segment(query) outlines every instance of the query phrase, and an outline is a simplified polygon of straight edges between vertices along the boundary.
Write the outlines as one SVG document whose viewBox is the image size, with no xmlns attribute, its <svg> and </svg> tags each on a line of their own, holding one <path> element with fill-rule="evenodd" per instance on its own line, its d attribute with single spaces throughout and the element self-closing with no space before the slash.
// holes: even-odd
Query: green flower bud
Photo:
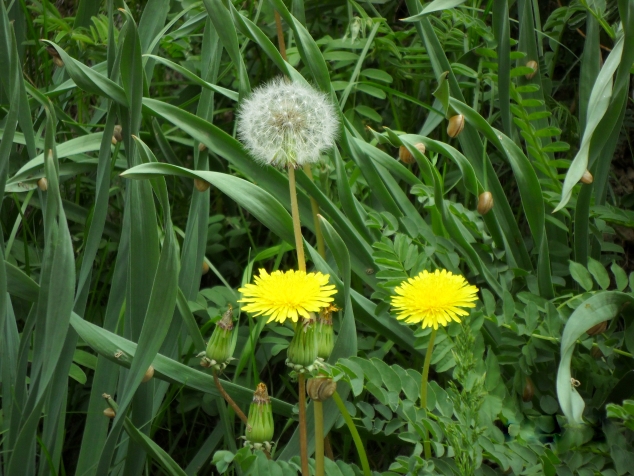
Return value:
<svg viewBox="0 0 634 476">
<path fill-rule="evenodd" d="M 300 373 L 309 372 L 315 368 L 315 364 L 318 357 L 317 348 L 316 327 L 315 322 L 313 319 L 301 322 L 295 326 L 295 332 L 287 351 L 287 357 L 286 364 L 294 370 Z"/>
<path fill-rule="evenodd" d="M 317 337 L 318 357 L 324 360 L 328 359 L 334 347 L 334 333 L 333 328 L 332 313 L 339 310 L 339 309 L 332 305 L 327 308 L 323 309 L 319 317 L 317 325 Z"/>
<path fill-rule="evenodd" d="M 201 363 L 202 367 L 212 367 L 217 370 L 223 370 L 231 359 L 232 355 L 232 335 L 234 327 L 233 322 L 233 312 L 230 304 L 228 309 L 223 315 L 220 321 L 218 321 L 209 341 Z"/>
<path fill-rule="evenodd" d="M 272 408 L 265 383 L 259 383 L 253 397 L 253 400 L 250 406 L 247 421 L 246 439 L 248 444 L 257 449 L 262 448 L 269 449 L 274 433 L 274 426 Z"/>
</svg>

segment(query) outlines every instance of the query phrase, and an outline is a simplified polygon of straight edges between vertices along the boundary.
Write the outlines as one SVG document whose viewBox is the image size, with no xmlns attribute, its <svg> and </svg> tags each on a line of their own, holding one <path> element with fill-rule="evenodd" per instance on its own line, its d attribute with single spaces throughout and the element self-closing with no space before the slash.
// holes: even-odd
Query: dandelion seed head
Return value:
<svg viewBox="0 0 634 476">
<path fill-rule="evenodd" d="M 318 161 L 321 153 L 333 147 L 338 131 L 338 121 L 336 111 L 328 96 L 304 84 L 291 82 L 283 78 L 278 78 L 257 89 L 253 93 L 240 107 L 238 119 L 238 134 L 247 149 L 255 159 L 262 163 L 280 167 L 291 166 L 299 166 Z"/>
</svg>

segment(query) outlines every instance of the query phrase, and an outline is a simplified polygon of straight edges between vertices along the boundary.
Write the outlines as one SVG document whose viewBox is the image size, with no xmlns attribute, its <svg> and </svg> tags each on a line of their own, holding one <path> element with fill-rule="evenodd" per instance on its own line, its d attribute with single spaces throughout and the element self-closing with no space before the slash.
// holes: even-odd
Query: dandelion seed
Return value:
<svg viewBox="0 0 634 476">
<path fill-rule="evenodd" d="M 328 96 L 307 85 L 290 82 L 283 78 L 278 78 L 255 90 L 251 97 L 245 100 L 240 109 L 238 119 L 238 134 L 252 156 L 260 162 L 278 167 L 297 166 L 317 162 L 321 153 L 333 147 L 338 130 L 338 123 L 336 111 Z"/>
</svg>

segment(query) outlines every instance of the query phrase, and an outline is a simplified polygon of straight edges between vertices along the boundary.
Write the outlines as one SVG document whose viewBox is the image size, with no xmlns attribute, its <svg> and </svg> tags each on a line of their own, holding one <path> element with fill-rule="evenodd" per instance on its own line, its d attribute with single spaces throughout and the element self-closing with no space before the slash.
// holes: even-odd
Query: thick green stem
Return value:
<svg viewBox="0 0 634 476">
<path fill-rule="evenodd" d="M 420 393 L 421 405 L 422 410 L 427 410 L 427 387 L 429 370 L 432 353 L 437 330 L 433 329 L 431 333 L 429 343 L 427 349 L 423 368 Z M 425 426 L 424 452 L 426 460 L 431 458 L 431 450 L 428 431 Z"/>
<path fill-rule="evenodd" d="M 315 422 L 315 462 L 316 476 L 325 476 L 324 461 L 324 442 L 323 419 L 323 403 L 320 401 L 313 401 Z"/>
<path fill-rule="evenodd" d="M 292 216 L 293 222 L 293 226 L 296 248 L 298 267 L 300 271 L 306 271 L 306 265 L 303 245 L 303 241 L 297 196 L 296 188 L 295 171 L 294 167 L 291 165 L 288 169 Z"/>
<path fill-rule="evenodd" d="M 356 447 L 363 470 L 364 476 L 371 476 L 371 472 L 365 449 L 363 443 L 355 425 L 343 401 L 337 392 L 335 392 L 332 397 L 341 413 L 348 427 Z"/>
</svg>

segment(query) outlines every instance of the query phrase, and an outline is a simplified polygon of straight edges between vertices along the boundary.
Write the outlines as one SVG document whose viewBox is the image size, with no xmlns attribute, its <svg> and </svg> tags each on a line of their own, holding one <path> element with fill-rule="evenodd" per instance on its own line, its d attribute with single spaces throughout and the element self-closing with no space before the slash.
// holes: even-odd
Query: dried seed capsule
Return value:
<svg viewBox="0 0 634 476">
<path fill-rule="evenodd" d="M 460 134 L 464 127 L 465 119 L 463 114 L 457 114 L 459 115 L 452 116 L 449 121 L 447 128 L 447 133 L 449 137 L 454 138 Z"/>
<path fill-rule="evenodd" d="M 150 365 L 144 375 L 142 381 L 143 383 L 147 382 L 152 379 L 155 371 L 154 367 L 151 365 Z"/>
<path fill-rule="evenodd" d="M 43 177 L 37 181 L 37 184 L 41 191 L 47 191 L 48 185 L 48 183 L 47 178 Z"/>
<path fill-rule="evenodd" d="M 411 164 L 415 162 L 415 160 L 413 156 L 405 146 L 400 146 L 399 149 L 399 160 L 404 163 L 407 164 Z"/>
<path fill-rule="evenodd" d="M 116 414 L 114 410 L 111 408 L 106 408 L 105 410 L 104 408 L 103 414 L 107 417 L 111 419 L 115 418 Z"/>
<path fill-rule="evenodd" d="M 113 134 L 113 138 L 120 142 L 121 141 L 123 140 L 122 133 L 122 126 L 120 125 L 115 125 L 114 127 Z"/>
<path fill-rule="evenodd" d="M 48 44 L 46 48 L 54 63 L 57 67 L 63 67 L 64 63 L 56 49 L 52 46 Z"/>
<path fill-rule="evenodd" d="M 479 195 L 478 205 L 477 206 L 477 210 L 479 214 L 484 215 L 492 209 L 494 205 L 494 201 L 491 192 L 486 191 Z"/>
<path fill-rule="evenodd" d="M 580 180 L 582 183 L 587 184 L 592 184 L 593 182 L 593 176 L 587 169 L 583 174 L 581 179 Z"/>
<path fill-rule="evenodd" d="M 532 399 L 534 395 L 535 389 L 534 385 L 532 381 L 529 377 L 526 377 L 522 396 L 522 400 L 525 402 L 530 402 Z"/>
<path fill-rule="evenodd" d="M 593 358 L 597 359 L 597 360 L 603 357 L 604 357 L 604 355 L 598 346 L 593 346 L 590 352 Z"/>
<path fill-rule="evenodd" d="M 332 396 L 336 390 L 337 385 L 334 379 L 317 377 L 317 378 L 308 379 L 306 388 L 308 396 L 314 401 L 323 402 Z"/>
<path fill-rule="evenodd" d="M 590 336 L 594 336 L 602 333 L 606 330 L 608 322 L 609 321 L 603 321 L 587 330 L 586 333 Z"/>
<path fill-rule="evenodd" d="M 209 264 L 204 260 L 203 259 L 202 268 L 202 275 L 204 275 L 208 273 L 210 269 Z"/>
<path fill-rule="evenodd" d="M 204 180 L 196 178 L 195 180 L 194 178 L 194 185 L 197 190 L 201 192 L 203 192 L 209 189 L 210 187 L 210 183 Z"/>
<path fill-rule="evenodd" d="M 538 64 L 536 61 L 532 60 L 530 61 L 525 65 L 533 70 L 533 72 L 525 75 L 526 79 L 531 79 L 534 77 L 538 70 Z"/>
</svg>

